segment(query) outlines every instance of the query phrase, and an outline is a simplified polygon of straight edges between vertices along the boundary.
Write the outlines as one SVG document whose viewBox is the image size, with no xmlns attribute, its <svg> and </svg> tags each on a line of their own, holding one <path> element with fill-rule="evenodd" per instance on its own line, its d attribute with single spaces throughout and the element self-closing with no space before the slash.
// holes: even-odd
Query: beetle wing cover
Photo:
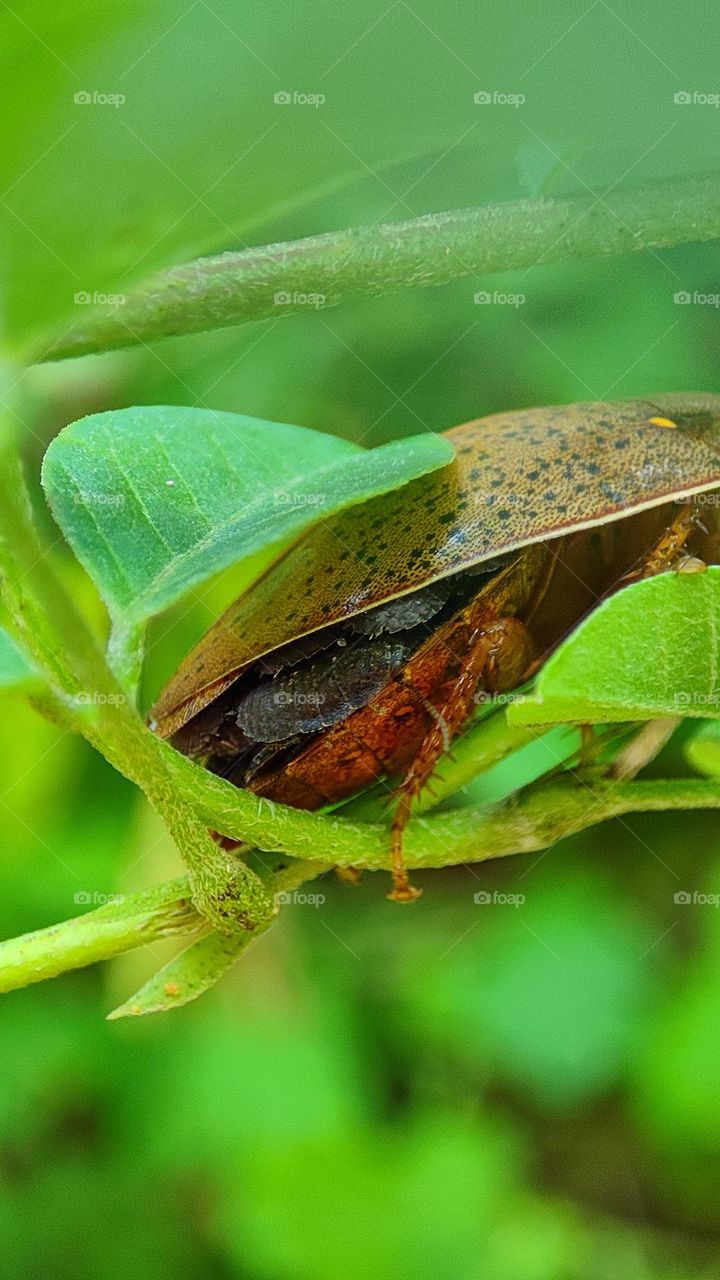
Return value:
<svg viewBox="0 0 720 1280">
<path fill-rule="evenodd" d="M 231 606 L 186 659 L 153 708 L 153 727 L 168 737 L 229 686 L 243 669 L 267 652 L 311 632 L 508 551 L 622 517 L 670 499 L 720 486 L 720 397 L 670 395 L 647 400 L 544 407 L 497 414 L 454 428 L 446 434 L 456 447 L 456 458 L 449 466 L 317 524 L 278 559 L 244 596 Z"/>
</svg>

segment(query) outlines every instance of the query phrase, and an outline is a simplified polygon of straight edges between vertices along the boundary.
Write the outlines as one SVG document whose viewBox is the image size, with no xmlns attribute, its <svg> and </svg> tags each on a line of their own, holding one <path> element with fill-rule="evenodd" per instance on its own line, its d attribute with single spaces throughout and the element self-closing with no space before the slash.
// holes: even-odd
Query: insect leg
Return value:
<svg viewBox="0 0 720 1280">
<path fill-rule="evenodd" d="M 689 539 L 701 526 L 700 514 L 697 505 L 691 500 L 679 510 L 668 527 L 655 544 L 645 556 L 634 571 L 627 575 L 627 580 L 649 577 L 682 566 L 683 560 L 691 558 L 684 556 L 685 548 Z"/>
<path fill-rule="evenodd" d="M 513 617 L 502 618 L 491 614 L 484 605 L 473 620 L 465 653 L 461 656 L 459 672 L 452 681 L 442 703 L 434 708 L 432 723 L 396 792 L 398 801 L 391 827 L 391 866 L 394 887 L 388 896 L 394 901 L 407 902 L 415 900 L 422 892 L 410 884 L 403 857 L 403 833 L 409 819 L 413 801 L 426 784 L 440 758 L 447 753 L 450 744 L 467 722 L 474 708 L 477 691 L 483 681 L 492 692 L 502 680 L 502 660 L 506 653 L 515 667 L 520 653 L 525 666 L 533 646 L 528 631 L 518 619 Z"/>
</svg>

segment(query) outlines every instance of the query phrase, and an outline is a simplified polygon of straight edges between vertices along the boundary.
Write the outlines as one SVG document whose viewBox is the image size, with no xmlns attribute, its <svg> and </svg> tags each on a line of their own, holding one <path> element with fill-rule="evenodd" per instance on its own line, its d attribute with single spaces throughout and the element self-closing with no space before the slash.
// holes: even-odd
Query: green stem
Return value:
<svg viewBox="0 0 720 1280">
<path fill-rule="evenodd" d="M 0 943 L 0 992 L 7 992 L 122 953 L 165 937 L 189 934 L 207 926 L 192 904 L 188 877 L 182 877 L 168 883 L 129 897 L 122 903 L 112 903 L 77 918 Z"/>
<path fill-rule="evenodd" d="M 137 701 L 137 694 L 141 677 L 146 631 L 146 623 L 132 623 L 125 625 L 113 622 L 107 649 L 107 660 L 111 669 L 133 703 Z"/>
<path fill-rule="evenodd" d="M 620 783 L 611 780 L 589 785 L 565 778 L 552 782 L 540 782 L 499 805 L 481 808 L 473 807 L 413 818 L 405 831 L 404 851 L 408 867 L 443 867 L 546 848 L 559 839 L 604 820 L 630 812 L 697 808 L 720 809 L 720 783 L 697 779 Z M 390 866 L 387 826 L 379 823 L 360 823 L 332 814 L 321 816 L 253 797 L 174 753 L 170 766 L 178 789 L 205 822 L 214 824 L 228 836 L 265 848 L 331 865 L 386 869 Z"/>
<path fill-rule="evenodd" d="M 174 957 L 130 998 L 108 1015 L 111 1020 L 129 1016 L 135 1017 L 177 1009 L 198 998 L 214 985 L 236 961 L 242 953 L 251 947 L 266 930 L 266 926 L 253 930 L 229 935 L 213 931 L 192 942 L 189 947 Z M 289 896 L 289 892 L 327 870 L 323 865 L 296 861 L 272 874 L 272 887 L 276 895 L 284 890 L 283 898 Z"/>
<path fill-rule="evenodd" d="M 130 294 L 123 306 L 92 313 L 43 351 L 42 358 L 58 359 L 308 310 L 308 294 L 327 307 L 357 297 L 381 295 L 414 286 L 436 286 L 467 277 L 596 255 L 622 254 L 720 238 L 720 178 L 715 174 L 697 178 L 684 178 L 568 197 L 529 199 L 442 212 L 400 222 L 332 232 L 296 241 L 203 258 L 166 270 Z"/>
<path fill-rule="evenodd" d="M 335 813 L 321 815 L 258 798 L 191 762 L 149 732 L 134 713 L 125 733 L 110 740 L 113 725 L 97 743 L 99 749 L 123 772 L 140 783 L 152 797 L 156 788 L 161 788 L 165 797 L 157 805 L 163 812 L 170 802 L 190 810 L 202 828 L 211 827 L 234 839 L 264 849 L 324 864 L 379 869 L 390 866 L 386 824 L 353 821 Z M 415 816 L 406 830 L 404 849 L 409 867 L 439 867 L 544 848 L 567 835 L 611 817 L 638 810 L 720 807 L 720 784 L 704 780 L 644 782 L 599 782 L 590 787 L 570 779 L 539 783 L 501 804 L 485 808 L 469 807 L 437 815 Z"/>
<path fill-rule="evenodd" d="M 33 524 L 31 507 L 16 448 L 13 430 L 7 419 L 0 420 L 0 592 L 23 650 L 32 656 L 53 687 L 62 692 L 68 701 L 112 693 L 115 688 L 96 638 L 58 582 Z"/>
<path fill-rule="evenodd" d="M 0 943 L 0 994 L 127 952 L 169 936 L 193 936 L 208 930 L 208 923 L 191 901 L 192 886 L 189 877 L 185 876 L 106 905 L 77 918 Z M 267 866 L 257 861 L 257 869 L 272 900 L 279 891 L 293 889 L 326 870 L 323 864 L 297 861 L 287 866 L 279 859 L 271 859 Z M 275 909 L 270 917 L 253 927 L 233 936 L 204 933 L 205 950 L 227 958 L 226 965 L 268 927 L 277 914 Z M 172 965 L 181 972 L 181 956 L 162 971 L 167 983 Z M 198 989 L 173 1002 L 181 1005 L 202 992 Z M 149 1008 L 123 1008 L 123 1012 L 149 1012 Z M 156 979 L 151 979 L 149 986 L 157 987 Z M 131 1004 L 137 1004 L 139 993 Z"/>
<path fill-rule="evenodd" d="M 11 431 L 4 421 L 0 428 L 0 593 L 10 615 L 12 629 L 45 678 L 48 688 L 33 699 L 54 720 L 83 734 L 112 764 L 145 791 L 167 825 L 192 875 L 193 899 L 214 926 L 225 931 L 242 930 L 273 918 L 274 903 L 258 876 L 235 854 L 226 853 L 211 839 L 206 825 L 174 789 L 173 779 L 152 735 L 147 731 L 121 683 L 109 669 L 95 637 L 58 582 L 32 524 L 30 505 Z"/>
<path fill-rule="evenodd" d="M 414 868 L 434 868 L 540 851 L 599 822 L 630 813 L 704 808 L 720 810 L 720 783 L 693 779 L 684 780 L 619 783 L 608 781 L 586 787 L 567 780 L 535 785 L 519 796 L 487 810 L 459 810 L 436 818 L 416 818 L 408 827 L 406 849 L 407 864 Z M 170 934 L 191 934 L 207 927 L 189 899 L 190 881 L 183 878 L 72 920 L 0 944 L 0 993 L 113 956 Z M 298 887 L 333 864 L 377 870 L 388 868 L 387 831 L 382 828 L 340 822 L 341 839 L 316 840 L 314 859 L 286 865 L 274 857 L 265 867 L 256 855 L 255 863 L 270 893 Z M 193 999 L 213 981 L 249 941 L 267 928 L 269 920 L 260 923 L 227 945 L 221 941 L 208 945 L 212 956 L 202 955 L 211 972 L 181 988 L 164 1003 L 155 978 L 117 1014 L 149 1012 Z M 328 819 L 299 814 L 278 805 L 278 814 L 310 820 L 319 833 L 333 825 Z M 170 973 L 182 976 L 182 966 L 171 965 Z M 281 831 L 277 844 L 286 843 Z M 288 838 L 298 852 L 298 841 Z"/>
<path fill-rule="evenodd" d="M 194 767 L 153 735 L 143 723 L 135 707 L 120 693 L 117 701 L 98 704 L 83 716 L 75 714 L 50 689 L 33 697 L 34 704 L 49 718 L 64 726 L 78 731 L 120 772 L 142 790 L 163 818 L 190 872 L 193 901 L 214 927 L 224 932 L 240 931 L 269 923 L 274 914 L 274 903 L 260 876 L 243 861 L 239 853 L 224 851 L 208 833 L 219 825 L 207 815 L 207 808 L 200 814 L 185 782 L 182 765 Z"/>
</svg>

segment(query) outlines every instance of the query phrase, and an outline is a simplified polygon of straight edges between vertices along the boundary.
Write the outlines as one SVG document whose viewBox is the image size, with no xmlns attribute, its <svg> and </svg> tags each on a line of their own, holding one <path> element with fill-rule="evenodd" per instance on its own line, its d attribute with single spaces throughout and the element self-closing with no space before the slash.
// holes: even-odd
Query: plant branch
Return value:
<svg viewBox="0 0 720 1280">
<path fill-rule="evenodd" d="M 184 876 L 140 893 L 133 894 L 80 916 L 0 943 L 0 994 L 130 951 L 167 937 L 205 935 L 196 943 L 207 956 L 225 956 L 224 968 L 272 923 L 277 914 L 276 908 L 270 918 L 240 933 L 220 935 L 209 931 L 208 922 L 193 904 L 191 878 Z M 324 864 L 298 861 L 287 866 L 279 859 L 270 859 L 268 863 L 257 862 L 257 870 L 272 899 L 280 891 L 293 889 L 327 870 Z M 149 998 L 140 1002 L 141 992 L 114 1015 L 151 1011 L 160 998 L 156 975 L 147 985 Z M 206 958 L 205 974 L 195 975 L 196 985 L 190 990 L 180 990 L 167 1007 L 178 1006 L 197 996 L 210 985 Z M 165 975 L 164 985 L 183 974 L 182 953 L 160 972 Z"/>
<path fill-rule="evenodd" d="M 189 947 L 175 956 L 131 997 L 107 1016 L 112 1020 L 128 1016 L 137 1017 L 176 1009 L 196 999 L 210 989 L 236 961 L 240 955 L 251 947 L 266 930 L 266 926 L 254 930 L 227 934 L 212 931 L 193 941 Z M 328 870 L 324 865 L 298 861 L 291 861 L 289 866 L 281 865 L 275 870 L 262 868 L 279 903 L 277 895 L 283 891 L 290 891 Z"/>
<path fill-rule="evenodd" d="M 703 808 L 720 809 L 720 783 L 693 779 L 634 783 L 601 782 L 586 787 L 565 779 L 533 786 L 517 797 L 485 810 L 461 810 L 433 818 L 415 818 L 407 828 L 406 859 L 412 868 L 434 868 L 540 851 L 598 822 L 631 813 Z M 190 880 L 184 877 L 61 924 L 0 943 L 0 993 L 104 959 L 169 935 L 189 935 L 207 930 L 207 923 L 190 901 Z M 306 819 L 324 839 L 315 840 L 315 858 L 286 864 L 275 856 L 265 866 L 257 854 L 254 863 L 271 894 L 303 884 L 334 864 L 380 870 L 389 866 L 386 828 L 341 822 L 336 831 L 333 821 L 276 806 L 275 818 Z M 116 1012 L 116 1016 L 153 1012 L 187 1003 L 212 984 L 252 939 L 271 924 L 271 918 L 224 942 L 220 939 L 177 957 L 157 976 Z M 301 832 L 284 830 L 279 823 L 276 843 L 292 845 L 296 853 Z M 227 818 L 238 836 L 247 826 Z"/>
<path fill-rule="evenodd" d="M 328 307 L 356 297 L 383 295 L 414 286 L 436 286 L 467 277 L 596 255 L 616 255 L 720 238 L 720 176 L 714 174 L 614 189 L 611 195 L 585 193 L 565 198 L 538 198 L 452 210 L 400 222 L 327 233 L 295 241 L 197 259 L 153 277 L 128 296 L 124 305 L 88 314 L 57 341 L 44 348 L 40 358 L 57 359 L 264 319 L 307 309 L 307 296 L 314 293 Z"/>
<path fill-rule="evenodd" d="M 408 867 L 439 867 L 544 849 L 559 839 L 607 819 L 635 811 L 705 808 L 720 808 L 720 783 L 697 779 L 630 782 L 603 780 L 587 785 L 570 777 L 537 783 L 499 805 L 487 807 L 468 807 L 440 814 L 416 815 L 406 829 L 404 847 Z M 106 735 L 95 744 L 126 775 L 139 781 L 152 797 L 157 786 L 161 789 L 160 812 L 175 805 L 191 811 L 203 831 L 209 826 L 234 839 L 262 849 L 330 866 L 353 866 L 386 870 L 390 864 L 387 826 L 381 822 L 357 822 L 336 813 L 322 815 L 293 808 L 258 797 L 203 769 L 151 734 L 133 712 L 132 751 L 123 741 L 121 750 Z"/>
<path fill-rule="evenodd" d="M 10 427 L 4 420 L 0 425 L 0 595 L 8 610 L 12 630 L 44 676 L 48 688 L 34 695 L 34 702 L 53 720 L 84 735 L 114 766 L 141 788 L 161 814 L 191 873 L 193 900 L 215 927 L 225 931 L 243 930 L 273 918 L 273 902 L 259 877 L 236 856 L 220 849 L 194 811 L 176 792 L 165 762 L 122 685 L 109 668 L 95 637 L 64 591 L 33 528 L 30 504 Z"/>
<path fill-rule="evenodd" d="M 631 812 L 720 807 L 720 783 L 697 779 L 638 782 L 599 781 L 588 785 L 570 778 L 540 782 L 500 804 L 486 807 L 468 807 L 436 815 L 413 817 L 405 832 L 404 851 L 409 868 L 440 867 L 539 850 L 596 823 Z M 388 832 L 385 824 L 352 821 L 335 814 L 319 815 L 260 799 L 225 782 L 159 743 L 173 758 L 169 765 L 179 792 L 191 803 L 202 820 L 233 838 L 295 857 L 309 858 L 329 866 L 355 866 L 373 870 L 390 867 Z"/>
<path fill-rule="evenodd" d="M 134 894 L 121 902 L 111 903 L 77 918 L 0 943 L 0 992 L 7 992 L 122 953 L 165 937 L 190 934 L 208 927 L 191 902 L 189 879 L 182 877 L 142 893 Z"/>
</svg>

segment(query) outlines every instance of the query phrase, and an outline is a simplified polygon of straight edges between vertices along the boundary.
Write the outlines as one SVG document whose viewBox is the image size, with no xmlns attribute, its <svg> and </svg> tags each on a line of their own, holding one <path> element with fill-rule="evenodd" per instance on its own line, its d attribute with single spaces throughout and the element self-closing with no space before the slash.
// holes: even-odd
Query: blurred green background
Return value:
<svg viewBox="0 0 720 1280">
<path fill-rule="evenodd" d="M 297 1280 L 428 1277 L 476 1280 L 682 1280 L 720 1276 L 720 914 L 710 906 L 676 904 L 675 894 L 720 890 L 720 830 L 713 814 L 643 816 L 593 829 L 539 857 L 424 876 L 425 897 L 410 911 L 386 903 L 380 876 L 354 889 L 326 875 L 321 906 L 292 906 L 214 993 L 179 1013 L 132 1025 L 102 1019 L 172 953 L 161 945 L 2 999 L 0 1250 L 3 1277 Z M 0 163 L 3 319 L 8 354 L 74 319 L 77 292 L 122 291 L 149 271 L 195 254 L 491 200 L 593 189 L 606 204 L 629 182 L 703 172 L 717 161 L 718 112 L 710 103 L 673 97 L 717 92 L 717 20 L 710 7 L 664 3 L 462 4 L 371 0 L 351 9 L 328 3 L 163 0 L 155 4 L 32 0 L 0 16 L 4 93 Z M 33 483 L 45 445 L 64 424 L 85 413 L 135 403 L 203 404 L 332 431 L 369 444 L 507 407 L 688 389 L 718 391 L 720 247 L 692 246 L 668 252 L 547 267 L 391 297 L 24 373 L 6 363 Z M 130 891 L 178 873 L 177 854 L 136 792 L 83 744 L 43 722 L 17 698 L 5 698 L 0 721 L 0 917 L 3 937 L 56 922 L 111 894 Z M 243 572 L 225 574 L 154 626 L 147 669 L 147 700 L 236 589 Z M 79 600 L 104 625 L 91 588 L 58 543 L 57 554 Z M 474 303 L 479 289 L 524 295 L 520 305 Z M 278 92 L 325 95 L 322 106 L 274 103 Z M 474 902 L 478 890 L 524 896 L 521 905 Z M 522 105 L 474 103 L 479 93 L 525 95 Z M 666 773 L 684 769 L 676 745 L 653 768 Z M 75 95 L 124 95 L 119 107 Z"/>
</svg>

